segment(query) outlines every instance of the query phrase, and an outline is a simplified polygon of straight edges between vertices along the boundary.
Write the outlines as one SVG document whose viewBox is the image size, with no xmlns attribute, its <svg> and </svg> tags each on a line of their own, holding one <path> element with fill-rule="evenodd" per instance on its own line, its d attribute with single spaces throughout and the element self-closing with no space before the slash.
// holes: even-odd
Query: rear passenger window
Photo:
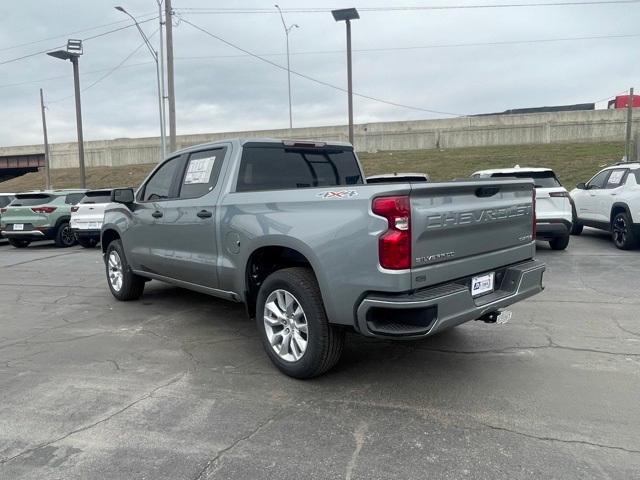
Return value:
<svg viewBox="0 0 640 480">
<path fill-rule="evenodd" d="M 363 182 L 357 161 L 352 151 L 329 150 L 315 150 L 277 147 L 245 147 L 241 162 L 236 190 L 239 192 L 250 191 L 292 189 L 362 184 Z"/>
<path fill-rule="evenodd" d="M 627 171 L 626 169 L 615 169 L 617 170 L 612 170 L 610 175 L 607 181 L 606 187 L 604 188 L 611 189 L 616 188 L 622 185 L 625 175 Z"/>
<path fill-rule="evenodd" d="M 157 201 L 171 198 L 171 188 L 176 174 L 180 165 L 180 157 L 174 157 L 163 164 L 153 175 L 145 185 L 142 195 L 142 201 Z"/>
<path fill-rule="evenodd" d="M 179 197 L 183 199 L 200 197 L 213 190 L 217 182 L 226 151 L 226 148 L 219 148 L 190 154 L 185 167 L 185 171 L 182 180 Z"/>
<path fill-rule="evenodd" d="M 76 205 L 83 198 L 85 194 L 83 193 L 73 193 L 71 194 L 67 194 L 65 198 L 65 204 L 70 205 Z"/>
</svg>

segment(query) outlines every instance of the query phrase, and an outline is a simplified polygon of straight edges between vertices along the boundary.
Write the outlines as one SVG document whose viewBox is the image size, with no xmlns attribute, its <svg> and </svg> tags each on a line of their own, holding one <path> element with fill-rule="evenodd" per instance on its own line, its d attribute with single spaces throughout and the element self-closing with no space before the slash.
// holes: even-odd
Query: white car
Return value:
<svg viewBox="0 0 640 480">
<path fill-rule="evenodd" d="M 478 178 L 512 177 L 521 178 L 532 178 L 535 184 L 536 198 L 536 239 L 548 242 L 553 250 L 565 250 L 569 244 L 573 218 L 572 206 L 569 193 L 562 185 L 552 170 L 548 168 L 529 168 L 516 166 L 512 168 L 492 169 L 475 172 L 471 177 Z"/>
<path fill-rule="evenodd" d="M 79 244 L 86 248 L 93 248 L 100 242 L 100 235 L 106 207 L 111 203 L 111 193 L 112 189 L 101 189 L 87 192 L 77 205 L 71 207 L 71 214 L 70 227 L 75 234 Z"/>
<path fill-rule="evenodd" d="M 571 197 L 575 205 L 576 219 L 572 233 L 578 235 L 582 232 L 584 226 L 592 227 L 611 232 L 614 245 L 621 249 L 631 249 L 638 245 L 640 238 L 640 163 L 620 163 L 603 169 L 595 175 L 586 183 L 579 183 L 575 189 L 571 191 Z"/>
</svg>

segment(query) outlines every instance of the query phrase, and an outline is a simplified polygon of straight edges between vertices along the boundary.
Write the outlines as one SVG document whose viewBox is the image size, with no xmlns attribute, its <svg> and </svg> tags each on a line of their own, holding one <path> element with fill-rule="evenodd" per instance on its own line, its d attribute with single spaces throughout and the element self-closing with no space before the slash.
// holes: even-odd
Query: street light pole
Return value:
<svg viewBox="0 0 640 480">
<path fill-rule="evenodd" d="M 43 90 L 44 89 L 40 88 L 40 96 L 41 112 L 43 128 L 44 143 L 45 155 L 45 169 L 46 173 L 45 182 L 45 187 L 47 190 L 51 188 L 50 163 L 50 157 L 48 139 L 47 129 L 45 108 L 43 94 Z"/>
<path fill-rule="evenodd" d="M 291 130 L 293 128 L 292 121 L 292 107 L 291 84 L 290 57 L 289 42 L 289 35 L 293 28 L 299 28 L 300 25 L 294 24 L 287 26 L 280 8 L 277 4 L 275 6 L 279 12 L 285 33 L 286 37 L 286 46 L 287 62 L 288 84 L 288 91 L 289 113 L 289 126 Z"/>
<path fill-rule="evenodd" d="M 153 48 L 148 38 L 133 15 L 126 11 L 124 7 L 120 6 L 116 6 L 115 9 L 124 13 L 132 19 L 140 34 L 156 65 L 158 97 L 158 103 L 160 122 L 160 133 L 161 145 L 160 160 L 162 161 L 166 155 L 165 123 L 164 116 L 164 108 L 163 75 L 160 71 L 160 66 L 158 54 Z"/>
<path fill-rule="evenodd" d="M 626 131 L 625 142 L 625 161 L 630 162 L 632 147 L 631 139 L 632 133 L 632 123 L 633 105 L 634 89 L 635 88 L 631 87 L 629 93 L 627 107 Z"/>
<path fill-rule="evenodd" d="M 86 188 L 85 164 L 83 138 L 80 88 L 78 58 L 83 54 L 82 40 L 69 39 L 67 43 L 67 50 L 59 50 L 52 52 L 48 52 L 47 55 L 64 60 L 71 60 L 73 67 L 74 83 L 77 131 L 78 152 L 79 156 L 80 182 L 82 188 Z"/>
<path fill-rule="evenodd" d="M 163 8 L 162 6 L 163 0 L 155 0 L 157 1 L 159 17 L 159 32 L 160 36 L 159 41 L 159 55 L 160 63 L 159 67 L 160 71 L 160 85 L 162 101 L 161 103 L 162 133 L 162 139 L 164 140 L 163 151 L 163 156 L 166 156 L 166 106 L 165 102 L 166 98 L 165 82 L 164 51 L 164 45 L 163 28 L 165 24 L 163 20 Z"/>
<path fill-rule="evenodd" d="M 78 147 L 80 162 L 80 174 L 81 188 L 86 188 L 86 182 L 83 139 L 82 116 L 81 109 L 80 86 L 79 75 L 78 56 L 72 56 L 71 61 L 73 66 L 74 84 L 75 95 L 76 115 L 77 135 Z"/>
<path fill-rule="evenodd" d="M 357 9 L 353 8 L 346 9 L 332 10 L 332 14 L 336 22 L 337 21 L 345 21 L 346 25 L 347 57 L 348 107 L 348 119 L 349 123 L 348 127 L 349 143 L 354 144 L 353 108 L 352 72 L 352 59 L 351 36 L 351 20 L 360 19 Z"/>
</svg>

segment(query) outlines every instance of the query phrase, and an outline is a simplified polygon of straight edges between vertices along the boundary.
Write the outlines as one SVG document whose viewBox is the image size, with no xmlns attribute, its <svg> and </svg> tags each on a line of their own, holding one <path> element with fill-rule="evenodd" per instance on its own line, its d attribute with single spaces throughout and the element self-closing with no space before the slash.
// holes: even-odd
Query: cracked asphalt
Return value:
<svg viewBox="0 0 640 480">
<path fill-rule="evenodd" d="M 551 251 L 541 244 L 537 253 L 547 264 L 544 293 L 512 307 L 513 317 L 506 324 L 492 325 L 472 322 L 423 341 L 400 343 L 365 339 L 350 334 L 342 361 L 332 372 L 309 382 L 284 377 L 271 366 L 241 306 L 151 281 L 140 302 L 115 302 L 106 286 L 99 250 L 57 249 L 45 243 L 21 250 L 0 244 L 0 479 L 329 479 L 450 478 L 494 479 L 545 478 L 640 478 L 640 251 L 621 252 L 603 234 L 588 230 L 564 252 Z"/>
</svg>

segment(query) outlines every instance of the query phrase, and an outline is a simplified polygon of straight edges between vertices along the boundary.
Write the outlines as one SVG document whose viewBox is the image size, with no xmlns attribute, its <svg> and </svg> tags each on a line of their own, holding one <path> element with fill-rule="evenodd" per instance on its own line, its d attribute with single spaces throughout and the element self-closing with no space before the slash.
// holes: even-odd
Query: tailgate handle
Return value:
<svg viewBox="0 0 640 480">
<path fill-rule="evenodd" d="M 500 187 L 481 187 L 476 189 L 475 194 L 478 197 L 490 197 L 495 195 L 500 191 Z"/>
</svg>

